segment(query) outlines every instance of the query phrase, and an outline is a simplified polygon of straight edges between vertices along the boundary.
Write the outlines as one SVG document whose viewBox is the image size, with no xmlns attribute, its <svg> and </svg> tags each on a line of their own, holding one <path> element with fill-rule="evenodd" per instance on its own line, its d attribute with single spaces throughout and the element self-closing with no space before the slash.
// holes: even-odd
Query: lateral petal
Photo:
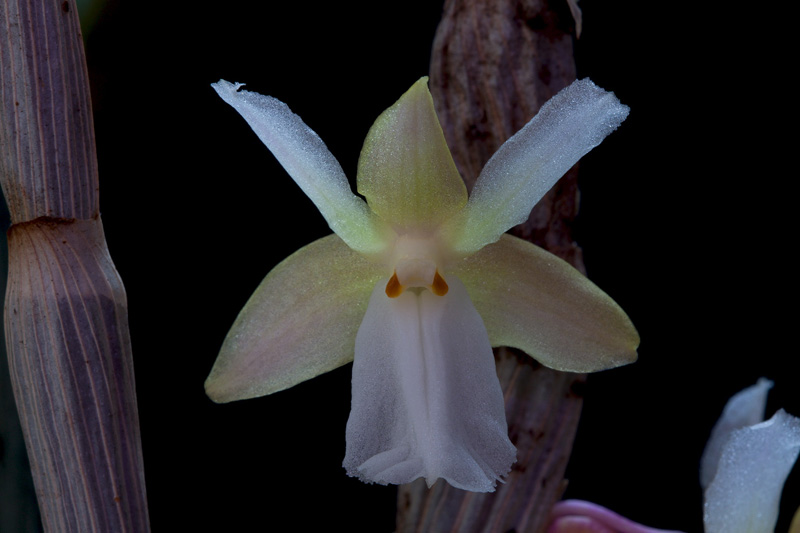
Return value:
<svg viewBox="0 0 800 533">
<path fill-rule="evenodd" d="M 406 231 L 421 227 L 434 227 L 462 208 L 467 202 L 466 188 L 456 168 L 434 109 L 433 101 L 427 86 L 427 77 L 422 77 L 399 100 L 380 115 L 371 128 L 364 143 L 359 160 L 357 182 L 358 192 L 366 198 L 371 209 L 396 229 Z"/>
<path fill-rule="evenodd" d="M 347 448 L 344 466 L 349 474 L 367 482 L 402 484 L 424 476 L 429 486 L 441 477 L 457 488 L 479 492 L 493 492 L 497 480 L 508 472 L 515 459 L 516 451 L 508 438 L 503 398 L 488 338 L 480 317 L 470 302 L 463 284 L 452 275 L 446 280 L 451 290 L 444 296 L 437 296 L 427 290 L 408 290 L 396 298 L 387 298 L 381 281 L 376 287 L 356 339 L 356 353 L 353 369 L 352 405 L 346 432 Z"/>
<path fill-rule="evenodd" d="M 504 143 L 487 163 L 478 178 L 464 211 L 448 223 L 448 229 L 455 236 L 454 249 L 461 253 L 471 253 L 496 240 L 510 228 L 527 220 L 534 206 L 564 174 L 584 155 L 597 145 L 627 117 L 630 108 L 621 104 L 614 94 L 603 90 L 587 79 L 574 82 L 545 103 L 535 117 L 518 132 Z"/>
<path fill-rule="evenodd" d="M 363 200 L 354 194 L 340 165 L 317 134 L 313 131 L 281 101 L 271 97 L 240 89 L 242 85 L 221 80 L 212 85 L 219 96 L 238 111 L 281 164 L 287 172 L 315 204 L 334 232 L 338 235 L 353 249 L 366 254 L 373 254 L 382 251 L 390 233 L 387 227 L 378 220 Z"/>
<path fill-rule="evenodd" d="M 800 452 L 800 419 L 779 410 L 770 420 L 733 431 L 723 447 L 718 470 L 704 494 L 704 521 L 706 533 L 773 533 L 778 516 L 779 506 L 784 483 Z"/>
<path fill-rule="evenodd" d="M 524 240 L 505 234 L 499 240 L 460 262 L 449 271 L 463 281 L 476 308 L 482 317 L 493 346 L 506 346 L 521 349 L 541 363 L 556 370 L 575 372 L 593 372 L 630 363 L 636 361 L 639 336 L 627 315 L 610 297 L 565 261 Z"/>
<path fill-rule="evenodd" d="M 330 235 L 305 246 L 279 264 L 267 275 L 238 316 L 226 338 L 205 385 L 208 396 L 219 403 L 267 395 L 284 389 L 350 362 L 353 358 L 356 333 L 365 311 L 370 293 L 377 280 L 386 274 L 382 267 L 377 267 L 352 250 L 336 235 Z"/>
</svg>

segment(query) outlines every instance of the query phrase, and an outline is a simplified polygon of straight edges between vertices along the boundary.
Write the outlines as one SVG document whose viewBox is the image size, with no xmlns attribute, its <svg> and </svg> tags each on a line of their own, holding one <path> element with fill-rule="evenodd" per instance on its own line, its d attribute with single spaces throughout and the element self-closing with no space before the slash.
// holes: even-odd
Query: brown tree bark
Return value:
<svg viewBox="0 0 800 533">
<path fill-rule="evenodd" d="M 572 41 L 579 12 L 565 0 L 448 0 L 436 35 L 431 62 L 431 88 L 442 126 L 458 167 L 470 190 L 488 158 L 511 136 L 533 117 L 541 105 L 576 78 Z M 518 459 L 507 479 L 494 493 L 480 494 L 458 490 L 441 481 L 428 490 L 423 479 L 399 489 L 397 528 L 399 532 L 536 532 L 544 529 L 551 506 L 559 499 L 565 486 L 564 475 L 581 409 L 580 389 L 584 375 L 563 373 L 543 367 L 526 355 L 505 348 L 496 351 L 498 373 L 504 392 L 510 437 L 518 450 Z M 574 167 L 537 205 L 527 223 L 515 228 L 514 233 L 543 247 L 583 270 L 580 250 L 572 239 L 571 226 L 578 209 L 577 175 Z"/>
</svg>

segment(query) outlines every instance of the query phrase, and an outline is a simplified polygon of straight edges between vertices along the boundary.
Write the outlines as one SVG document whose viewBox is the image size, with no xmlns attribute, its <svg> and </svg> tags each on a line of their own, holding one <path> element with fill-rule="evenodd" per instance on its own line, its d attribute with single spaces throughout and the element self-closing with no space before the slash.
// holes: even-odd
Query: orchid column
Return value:
<svg viewBox="0 0 800 533">
<path fill-rule="evenodd" d="M 436 35 L 431 60 L 431 88 L 443 130 L 462 176 L 470 189 L 485 163 L 504 141 L 526 123 L 547 100 L 577 77 L 572 42 L 581 29 L 581 15 L 574 2 L 491 0 L 447 0 Z M 400 487 L 398 499 L 398 531 L 422 526 L 447 530 L 458 527 L 458 531 L 538 531 L 545 527 L 550 507 L 560 498 L 565 485 L 563 480 L 581 410 L 583 375 L 556 372 L 508 349 L 496 350 L 498 374 L 503 387 L 510 435 L 527 466 L 512 471 L 495 493 L 480 495 L 451 490 L 441 485 L 429 490 L 421 483 Z M 581 251 L 573 240 L 570 228 L 578 210 L 577 168 L 571 169 L 539 203 L 528 220 L 511 232 L 540 245 L 583 271 Z"/>
</svg>

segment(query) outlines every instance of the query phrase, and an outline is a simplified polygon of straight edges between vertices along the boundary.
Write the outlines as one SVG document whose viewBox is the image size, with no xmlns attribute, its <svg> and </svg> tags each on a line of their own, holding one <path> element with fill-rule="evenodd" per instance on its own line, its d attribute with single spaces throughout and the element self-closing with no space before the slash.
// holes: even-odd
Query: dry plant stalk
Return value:
<svg viewBox="0 0 800 533">
<path fill-rule="evenodd" d="M 575 4 L 557 0 L 448 0 L 435 38 L 431 64 L 431 89 L 444 132 L 456 163 L 470 190 L 490 155 L 535 115 L 541 105 L 576 78 L 572 39 L 575 26 L 570 10 Z M 552 505 L 559 500 L 564 488 L 564 475 L 583 402 L 578 392 L 585 376 L 558 372 L 539 365 L 531 358 L 508 349 L 496 350 L 498 373 L 504 392 L 510 439 L 518 448 L 518 459 L 507 479 L 493 494 L 467 493 L 440 482 L 427 490 L 424 480 L 399 487 L 397 528 L 398 532 L 542 532 Z M 570 223 L 578 212 L 577 173 L 573 167 L 537 205 L 527 223 L 513 232 L 556 254 L 583 272 L 582 254 L 571 238 Z"/>
<path fill-rule="evenodd" d="M 0 177 L 13 223 L 9 231 L 9 279 L 5 305 L 5 323 L 11 380 L 23 430 L 45 531 L 66 532 L 141 532 L 149 530 L 142 457 L 124 287 L 109 256 L 99 215 L 97 166 L 87 72 L 76 7 L 71 0 L 6 0 L 0 9 Z"/>
</svg>

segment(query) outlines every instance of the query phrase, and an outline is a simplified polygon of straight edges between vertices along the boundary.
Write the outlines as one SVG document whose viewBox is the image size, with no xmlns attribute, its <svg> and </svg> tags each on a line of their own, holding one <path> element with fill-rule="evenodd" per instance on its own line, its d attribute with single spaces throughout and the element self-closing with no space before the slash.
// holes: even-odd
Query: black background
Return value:
<svg viewBox="0 0 800 533">
<path fill-rule="evenodd" d="M 442 2 L 411 0 L 403 2 L 110 2 L 86 40 L 93 94 L 100 173 L 101 209 L 111 254 L 127 287 L 152 530 L 273 531 L 278 525 L 305 530 L 391 531 L 394 523 L 394 488 L 366 485 L 347 477 L 341 466 L 350 397 L 350 366 L 269 397 L 217 406 L 204 397 L 203 384 L 230 323 L 263 277 L 282 258 L 329 231 L 321 216 L 235 112 L 208 86 L 222 77 L 283 100 L 317 132 L 353 179 L 360 146 L 373 120 L 427 70 Z M 575 45 L 579 74 L 614 92 L 633 111 L 623 126 L 583 160 L 581 168 L 582 207 L 576 235 L 583 248 L 589 277 L 619 302 L 638 327 L 642 340 L 637 364 L 589 376 L 584 412 L 568 474 L 568 496 L 595 501 L 650 526 L 694 531 L 702 530 L 702 499 L 696 472 L 704 443 L 728 396 L 765 376 L 775 380 L 767 415 L 781 407 L 800 415 L 795 373 L 795 266 L 790 262 L 793 185 L 789 185 L 790 139 L 778 131 L 792 120 L 785 21 L 772 5 L 759 12 L 733 3 L 717 8 L 645 2 L 583 0 L 584 32 Z M 785 508 L 800 506 L 800 481 L 795 474 L 786 485 Z M 785 513 L 778 531 L 788 527 Z"/>
</svg>

